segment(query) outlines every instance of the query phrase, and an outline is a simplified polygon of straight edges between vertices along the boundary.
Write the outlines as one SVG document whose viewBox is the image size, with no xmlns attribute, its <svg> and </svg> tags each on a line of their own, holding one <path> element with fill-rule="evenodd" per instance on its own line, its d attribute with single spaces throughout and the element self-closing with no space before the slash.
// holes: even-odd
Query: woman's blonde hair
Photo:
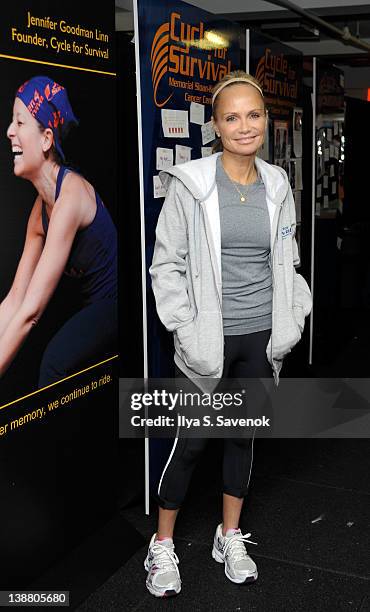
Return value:
<svg viewBox="0 0 370 612">
<path fill-rule="evenodd" d="M 219 98 L 223 89 L 230 85 L 240 83 L 248 84 L 258 90 L 261 96 L 265 113 L 267 111 L 262 88 L 260 83 L 256 78 L 242 70 L 235 70 L 226 75 L 218 82 L 217 82 L 212 91 L 212 116 L 215 121 L 216 119 L 216 115 Z M 223 150 L 223 146 L 220 138 L 218 137 L 212 147 L 212 152 L 215 153 Z"/>
</svg>

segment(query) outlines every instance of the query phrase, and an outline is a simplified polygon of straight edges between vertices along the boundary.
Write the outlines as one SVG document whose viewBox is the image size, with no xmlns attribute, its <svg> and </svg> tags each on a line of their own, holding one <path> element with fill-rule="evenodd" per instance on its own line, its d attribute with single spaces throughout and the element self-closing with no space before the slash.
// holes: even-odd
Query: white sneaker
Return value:
<svg viewBox="0 0 370 612">
<path fill-rule="evenodd" d="M 157 534 L 154 534 L 149 545 L 147 556 L 143 565 L 148 572 L 146 581 L 146 585 L 150 593 L 157 597 L 165 597 L 177 595 L 181 590 L 181 581 L 178 566 L 179 560 L 174 551 L 174 545 L 172 539 L 168 538 L 159 541 L 155 540 Z"/>
<path fill-rule="evenodd" d="M 257 580 L 258 574 L 256 565 L 248 554 L 244 543 L 257 544 L 249 540 L 250 533 L 243 535 L 240 529 L 229 529 L 224 537 L 222 533 L 222 523 L 217 527 L 214 539 L 212 556 L 217 562 L 225 564 L 225 574 L 229 580 L 235 583 L 251 583 Z"/>
</svg>

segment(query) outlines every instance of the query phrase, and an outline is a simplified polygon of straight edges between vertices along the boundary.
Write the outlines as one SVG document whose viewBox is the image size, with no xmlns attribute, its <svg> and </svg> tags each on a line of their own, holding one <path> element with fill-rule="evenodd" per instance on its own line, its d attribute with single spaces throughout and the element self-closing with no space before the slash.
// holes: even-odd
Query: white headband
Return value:
<svg viewBox="0 0 370 612">
<path fill-rule="evenodd" d="M 263 98 L 263 92 L 261 87 L 252 81 L 245 77 L 234 77 L 236 78 L 232 78 L 229 80 L 224 82 L 217 90 L 213 95 L 212 100 L 212 105 L 213 105 L 216 98 L 219 93 L 227 86 L 233 83 L 239 82 L 243 82 L 248 84 L 256 88 L 260 93 Z"/>
</svg>

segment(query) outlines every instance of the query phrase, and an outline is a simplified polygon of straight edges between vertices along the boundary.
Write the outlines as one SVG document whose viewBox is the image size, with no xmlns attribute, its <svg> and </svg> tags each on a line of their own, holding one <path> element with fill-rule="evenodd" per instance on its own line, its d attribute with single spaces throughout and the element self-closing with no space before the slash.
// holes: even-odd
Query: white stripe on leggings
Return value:
<svg viewBox="0 0 370 612">
<path fill-rule="evenodd" d="M 178 435 L 180 426 L 178 426 L 174 443 L 169 457 L 162 473 L 159 484 L 157 493 L 160 498 L 160 490 L 165 473 L 171 461 L 173 454 L 174 454 L 179 437 Z M 255 434 L 256 428 L 253 433 L 251 454 L 252 454 L 251 458 L 251 462 L 248 480 L 247 486 L 247 490 L 249 487 L 250 481 L 253 463 L 254 453 L 254 444 Z"/>
<path fill-rule="evenodd" d="M 163 478 L 166 471 L 170 463 L 176 447 L 178 440 L 178 435 L 180 426 L 178 424 L 175 440 L 169 457 L 162 473 L 158 488 L 158 495 L 160 498 L 160 490 L 162 483 Z"/>
<path fill-rule="evenodd" d="M 251 454 L 252 454 L 251 458 L 251 462 L 249 474 L 247 486 L 247 490 L 249 487 L 249 486 L 251 475 L 252 468 L 253 462 L 253 455 L 254 443 L 256 428 L 254 430 L 252 441 L 252 447 Z"/>
</svg>

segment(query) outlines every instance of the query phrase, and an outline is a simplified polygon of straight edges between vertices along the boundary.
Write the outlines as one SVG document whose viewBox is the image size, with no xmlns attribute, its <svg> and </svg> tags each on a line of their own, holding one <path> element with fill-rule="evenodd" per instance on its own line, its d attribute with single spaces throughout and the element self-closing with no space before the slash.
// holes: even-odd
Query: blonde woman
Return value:
<svg viewBox="0 0 370 612">
<path fill-rule="evenodd" d="M 223 78 L 214 88 L 212 113 L 219 151 L 207 158 L 195 160 L 169 169 L 161 175 L 168 191 L 157 225 L 155 251 L 150 271 L 159 317 L 168 330 L 174 333 L 176 372 L 191 379 L 202 388 L 202 378 L 237 378 L 274 377 L 277 383 L 283 358 L 301 338 L 305 318 L 311 310 L 311 296 L 307 284 L 294 268 L 299 262 L 295 234 L 295 204 L 285 171 L 260 159 L 256 155 L 263 142 L 267 123 L 267 111 L 261 87 L 256 79 L 242 71 L 236 71 Z M 185 496 L 195 463 L 208 440 L 177 438 L 158 486 L 159 519 L 157 532 L 152 537 L 145 563 L 148 590 L 158 597 L 178 594 L 181 589 L 178 559 L 174 551 L 173 534 L 176 518 Z M 211 555 L 217 562 L 224 563 L 226 577 L 235 583 L 255 582 L 258 575 L 256 564 L 248 554 L 245 545 L 251 534 L 243 535 L 239 527 L 240 515 L 250 480 L 253 452 L 253 439 L 226 439 L 224 443 L 223 474 L 223 521 L 217 526 Z"/>
</svg>

